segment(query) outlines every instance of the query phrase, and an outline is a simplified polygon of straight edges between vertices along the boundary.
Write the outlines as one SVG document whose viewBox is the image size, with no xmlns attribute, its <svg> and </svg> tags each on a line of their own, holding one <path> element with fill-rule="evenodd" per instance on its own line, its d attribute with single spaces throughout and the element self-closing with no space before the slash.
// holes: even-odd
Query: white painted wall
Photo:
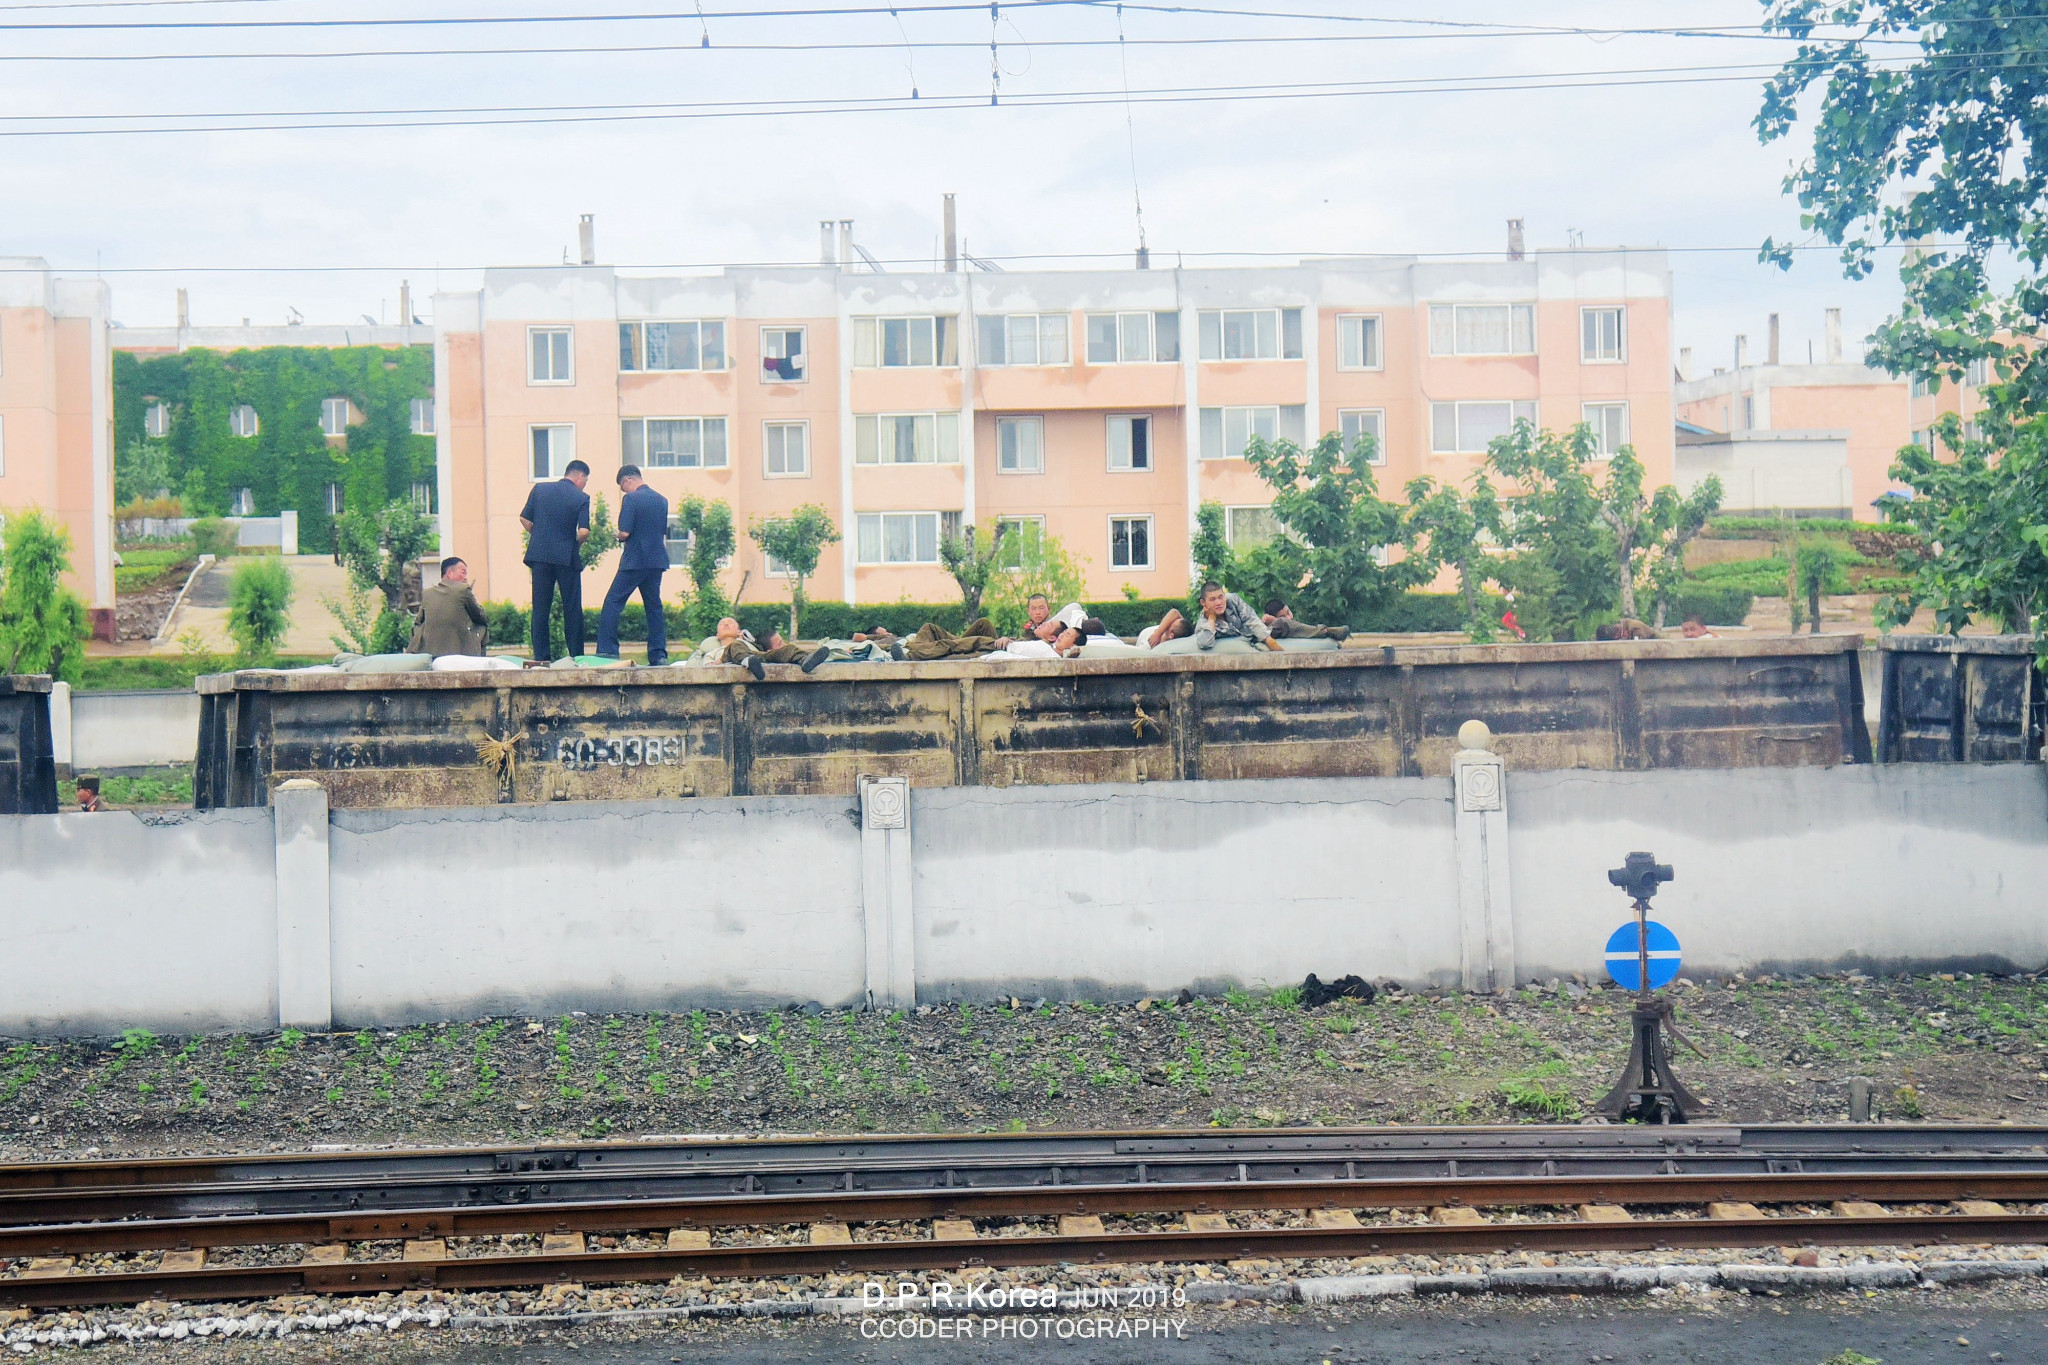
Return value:
<svg viewBox="0 0 2048 1365">
<path fill-rule="evenodd" d="M 75 771 L 187 763 L 195 762 L 200 707 L 198 694 L 189 691 L 81 692 L 70 693 L 71 754 L 68 760 Z M 60 704 L 53 691 L 52 705 L 53 721 Z"/>
</svg>

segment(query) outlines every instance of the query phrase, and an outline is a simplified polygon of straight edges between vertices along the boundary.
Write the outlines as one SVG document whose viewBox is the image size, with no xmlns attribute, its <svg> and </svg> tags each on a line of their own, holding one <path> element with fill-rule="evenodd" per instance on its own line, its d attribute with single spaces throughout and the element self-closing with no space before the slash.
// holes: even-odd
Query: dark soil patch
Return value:
<svg viewBox="0 0 2048 1365">
<path fill-rule="evenodd" d="M 384 1031 L 56 1041 L 0 1041 L 0 1153 L 19 1159 L 58 1154 L 235 1150 L 332 1142 L 452 1143 L 640 1134 L 1039 1129 L 1538 1121 L 1579 1118 L 1613 1081 L 1627 1054 L 1628 996 L 1568 984 L 1504 997 L 1389 993 L 1370 1006 L 1350 999 L 1303 1011 L 1296 990 L 1144 1005 L 949 1004 L 902 1015 L 843 1012 L 707 1013 L 488 1020 Z M 1849 1078 L 1870 1077 L 1884 1118 L 2048 1123 L 2048 990 L 2035 978 L 1740 980 L 1677 993 L 1680 1025 L 1711 1057 L 1679 1056 L 1680 1073 L 1726 1122 L 1841 1121 Z"/>
</svg>

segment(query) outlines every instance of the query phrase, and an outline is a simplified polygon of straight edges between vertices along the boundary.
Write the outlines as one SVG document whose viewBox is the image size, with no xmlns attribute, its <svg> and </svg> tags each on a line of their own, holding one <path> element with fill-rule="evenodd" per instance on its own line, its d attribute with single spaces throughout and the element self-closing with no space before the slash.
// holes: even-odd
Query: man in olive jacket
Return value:
<svg viewBox="0 0 2048 1365">
<path fill-rule="evenodd" d="M 431 654 L 436 658 L 449 655 L 484 656 L 488 643 L 488 622 L 469 585 L 466 562 L 457 556 L 442 560 L 440 581 L 423 592 L 421 614 L 410 644 L 410 652 Z"/>
</svg>

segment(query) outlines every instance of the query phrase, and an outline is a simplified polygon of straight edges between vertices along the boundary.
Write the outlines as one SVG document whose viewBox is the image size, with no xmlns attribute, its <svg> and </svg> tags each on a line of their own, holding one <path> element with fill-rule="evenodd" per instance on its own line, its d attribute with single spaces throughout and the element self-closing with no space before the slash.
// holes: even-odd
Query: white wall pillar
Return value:
<svg viewBox="0 0 2048 1365">
<path fill-rule="evenodd" d="M 294 779 L 281 784 L 273 794 L 279 1026 L 327 1033 L 332 1027 L 332 952 L 329 854 L 329 805 L 324 788 L 312 780 Z"/>
<path fill-rule="evenodd" d="M 1454 838 L 1457 868 L 1462 950 L 1461 985 L 1465 991 L 1493 992 L 1512 988 L 1516 979 L 1503 762 L 1491 749 L 1492 737 L 1485 723 L 1473 719 L 1459 728 L 1460 749 L 1453 759 L 1455 806 Z"/>
<path fill-rule="evenodd" d="M 915 1005 L 915 953 L 912 915 L 909 781 L 901 777 L 861 777 L 860 782 L 862 884 L 868 1004 L 875 1009 L 909 1009 Z"/>
<path fill-rule="evenodd" d="M 72 688 L 69 683 L 59 680 L 52 683 L 48 704 L 53 761 L 60 770 L 72 767 L 74 750 L 73 727 Z"/>
<path fill-rule="evenodd" d="M 280 537 L 281 555 L 286 556 L 295 556 L 299 553 L 298 540 L 298 512 L 293 509 L 283 509 L 280 514 Z"/>
</svg>

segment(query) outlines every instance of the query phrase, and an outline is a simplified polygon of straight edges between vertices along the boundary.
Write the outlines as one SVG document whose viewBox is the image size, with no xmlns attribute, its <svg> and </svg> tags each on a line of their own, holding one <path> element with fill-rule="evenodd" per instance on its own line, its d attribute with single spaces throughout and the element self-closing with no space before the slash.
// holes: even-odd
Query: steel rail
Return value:
<svg viewBox="0 0 2048 1365">
<path fill-rule="evenodd" d="M 971 1241 L 904 1240 L 649 1251 L 462 1257 L 409 1261 L 138 1271 L 0 1279 L 0 1306 L 43 1308 L 162 1300 L 207 1301 L 295 1294 L 351 1294 L 405 1289 L 486 1290 L 554 1283 L 628 1283 L 687 1277 L 754 1277 L 1038 1265 L 1068 1262 L 1143 1264 L 1237 1259 L 1476 1254 L 1506 1251 L 1633 1251 L 1817 1244 L 1842 1245 L 2010 1244 L 2048 1242 L 2048 1214 L 1896 1215 L 1877 1216 L 1406 1225 L 978 1238 Z"/>
<path fill-rule="evenodd" d="M 1913 1203 L 1983 1200 L 2048 1201 L 2048 1172 L 1996 1172 L 1532 1177 L 1035 1187 L 526 1204 L 485 1208 L 456 1207 L 402 1212 L 183 1218 L 0 1228 L 0 1257 L 33 1257 L 179 1249 L 583 1232 L 633 1232 L 835 1222 L 913 1221 L 954 1218 L 1206 1212 L 1287 1209 L 1404 1209 L 1459 1205 L 1473 1207 L 1566 1207 L 1587 1204 L 1695 1206 L 1714 1202 L 1795 1203 L 1850 1201 Z"/>
</svg>

